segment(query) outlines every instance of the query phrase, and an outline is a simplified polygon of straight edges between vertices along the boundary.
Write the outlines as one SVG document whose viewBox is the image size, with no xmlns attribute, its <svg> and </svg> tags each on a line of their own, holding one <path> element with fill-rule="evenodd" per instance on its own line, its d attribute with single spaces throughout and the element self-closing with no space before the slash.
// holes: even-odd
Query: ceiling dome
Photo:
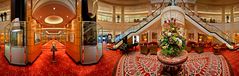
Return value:
<svg viewBox="0 0 239 76">
<path fill-rule="evenodd" d="M 44 19 L 45 23 L 52 24 L 59 24 L 63 22 L 63 18 L 59 16 L 54 15 L 50 15 L 52 16 L 49 16 Z"/>
</svg>

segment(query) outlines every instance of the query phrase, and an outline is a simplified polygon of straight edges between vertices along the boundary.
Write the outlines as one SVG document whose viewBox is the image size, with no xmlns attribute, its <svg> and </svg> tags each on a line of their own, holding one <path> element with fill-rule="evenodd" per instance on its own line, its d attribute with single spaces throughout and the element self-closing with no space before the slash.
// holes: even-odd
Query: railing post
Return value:
<svg viewBox="0 0 239 76">
<path fill-rule="evenodd" d="M 123 39 L 123 43 L 127 44 L 127 37 L 126 35 Z"/>
</svg>

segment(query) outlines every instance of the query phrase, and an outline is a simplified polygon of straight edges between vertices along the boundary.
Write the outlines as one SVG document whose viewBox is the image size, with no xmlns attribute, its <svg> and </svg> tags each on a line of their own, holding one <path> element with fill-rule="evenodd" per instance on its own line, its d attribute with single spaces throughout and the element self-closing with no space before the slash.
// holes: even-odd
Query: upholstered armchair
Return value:
<svg viewBox="0 0 239 76">
<path fill-rule="evenodd" d="M 220 53 L 221 49 L 220 51 L 221 47 L 218 45 L 220 44 L 215 44 L 215 46 L 213 46 L 213 50 L 215 51 L 213 51 L 215 55 L 221 54 Z"/>
<path fill-rule="evenodd" d="M 204 51 L 203 52 L 204 48 L 204 47 L 197 44 L 196 43 L 195 52 L 199 53 L 203 53 Z"/>
<path fill-rule="evenodd" d="M 193 46 L 193 42 L 192 41 L 188 41 L 186 45 L 186 50 L 187 52 L 191 52 L 191 50 Z"/>
<path fill-rule="evenodd" d="M 205 47 L 208 48 L 212 46 L 212 42 L 206 42 Z"/>
<path fill-rule="evenodd" d="M 221 47 L 220 50 L 222 51 L 227 50 L 227 48 L 226 44 L 221 44 L 220 47 Z"/>
<path fill-rule="evenodd" d="M 151 55 L 157 55 L 158 45 L 158 43 L 156 42 L 153 42 L 149 43 L 149 51 Z"/>
<path fill-rule="evenodd" d="M 190 46 L 186 46 L 186 50 L 188 53 L 192 51 L 191 50 L 192 48 Z"/>
<path fill-rule="evenodd" d="M 143 54 L 147 55 L 149 51 L 147 45 L 147 43 L 143 43 L 145 44 L 140 44 L 140 53 Z"/>
</svg>

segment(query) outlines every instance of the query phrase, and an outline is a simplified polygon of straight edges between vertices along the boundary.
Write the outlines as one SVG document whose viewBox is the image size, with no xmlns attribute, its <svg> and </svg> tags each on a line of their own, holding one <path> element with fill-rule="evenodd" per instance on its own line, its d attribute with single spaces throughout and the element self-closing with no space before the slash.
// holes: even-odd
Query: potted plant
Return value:
<svg viewBox="0 0 239 76">
<path fill-rule="evenodd" d="M 178 29 L 180 29 L 181 28 L 177 27 L 175 19 L 171 19 L 171 21 L 166 21 L 164 22 L 169 22 L 164 30 L 163 32 L 162 30 L 162 35 L 159 41 L 160 45 L 159 46 L 161 47 L 161 51 L 157 53 L 158 60 L 163 64 L 163 69 L 162 74 L 164 75 L 168 75 L 172 76 L 179 75 L 182 73 L 182 69 L 181 67 L 182 63 L 184 63 L 187 59 L 187 51 L 185 51 L 186 45 L 186 39 L 180 34 Z"/>
<path fill-rule="evenodd" d="M 161 49 L 162 50 L 161 53 L 166 56 L 171 57 L 179 56 L 186 47 L 186 39 L 178 33 L 177 29 L 179 28 L 177 27 L 175 27 L 173 23 L 170 23 L 170 28 L 165 30 L 165 31 L 162 32 L 162 38 L 159 40 Z"/>
</svg>

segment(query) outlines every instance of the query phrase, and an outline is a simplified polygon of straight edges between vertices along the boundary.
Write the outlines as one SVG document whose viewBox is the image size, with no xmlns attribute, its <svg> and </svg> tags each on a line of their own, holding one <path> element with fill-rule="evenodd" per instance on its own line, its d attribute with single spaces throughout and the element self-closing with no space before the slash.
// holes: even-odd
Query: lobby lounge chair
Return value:
<svg viewBox="0 0 239 76">
<path fill-rule="evenodd" d="M 144 44 L 140 44 L 140 53 L 146 55 L 147 55 L 149 51 L 146 43 Z"/>
<path fill-rule="evenodd" d="M 149 50 L 151 55 L 157 55 L 158 45 L 158 43 L 156 42 L 153 42 L 149 43 Z"/>
<path fill-rule="evenodd" d="M 204 47 L 202 46 L 199 45 L 201 44 L 196 44 L 195 51 L 195 52 L 199 53 L 199 54 L 204 52 Z"/>
</svg>

